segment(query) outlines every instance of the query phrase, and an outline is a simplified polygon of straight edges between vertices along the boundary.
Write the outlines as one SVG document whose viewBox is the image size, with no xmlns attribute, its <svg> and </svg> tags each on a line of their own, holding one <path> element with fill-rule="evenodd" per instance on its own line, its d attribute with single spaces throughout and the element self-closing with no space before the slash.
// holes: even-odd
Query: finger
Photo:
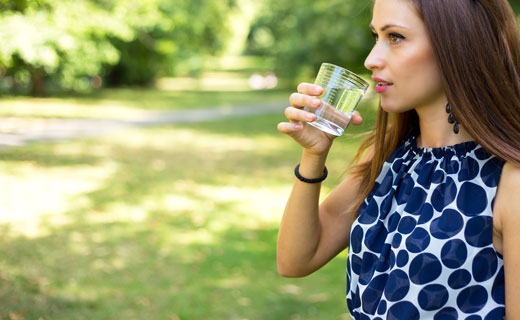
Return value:
<svg viewBox="0 0 520 320">
<path fill-rule="evenodd" d="M 278 131 L 282 133 L 288 134 L 292 134 L 301 131 L 303 128 L 303 124 L 300 122 L 282 122 L 277 125 L 277 127 Z"/>
<path fill-rule="evenodd" d="M 289 101 L 292 106 L 303 107 L 307 107 L 315 109 L 319 107 L 321 104 L 321 100 L 315 97 L 304 94 L 298 93 L 294 93 L 290 95 Z"/>
<path fill-rule="evenodd" d="M 359 125 L 363 123 L 363 119 L 361 115 L 358 111 L 355 111 L 352 115 L 350 122 L 351 124 L 355 125 Z"/>
<path fill-rule="evenodd" d="M 320 86 L 315 84 L 307 83 L 300 83 L 297 87 L 297 91 L 300 93 L 314 96 L 318 96 L 322 94 L 323 92 L 323 88 Z"/>
<path fill-rule="evenodd" d="M 315 120 L 316 119 L 316 115 L 307 111 L 292 107 L 287 107 L 284 112 L 285 115 L 287 119 L 294 121 L 298 121 L 311 122 Z"/>
</svg>

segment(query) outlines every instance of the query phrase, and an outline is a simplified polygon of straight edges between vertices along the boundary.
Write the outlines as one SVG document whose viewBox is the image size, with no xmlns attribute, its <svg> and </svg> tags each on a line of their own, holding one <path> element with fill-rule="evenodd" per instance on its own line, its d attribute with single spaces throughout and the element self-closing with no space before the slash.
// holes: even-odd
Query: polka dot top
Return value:
<svg viewBox="0 0 520 320">
<path fill-rule="evenodd" d="M 492 212 L 493 203 L 504 162 L 491 155 L 475 142 L 467 142 L 444 148 L 418 148 L 415 137 L 410 137 L 400 144 L 384 164 L 373 189 L 362 206 L 358 217 L 352 226 L 347 264 L 347 304 L 353 319 L 432 319 L 436 320 L 461 319 L 503 319 L 505 314 L 504 272 L 502 256 L 494 249 L 492 242 L 493 227 Z"/>
</svg>

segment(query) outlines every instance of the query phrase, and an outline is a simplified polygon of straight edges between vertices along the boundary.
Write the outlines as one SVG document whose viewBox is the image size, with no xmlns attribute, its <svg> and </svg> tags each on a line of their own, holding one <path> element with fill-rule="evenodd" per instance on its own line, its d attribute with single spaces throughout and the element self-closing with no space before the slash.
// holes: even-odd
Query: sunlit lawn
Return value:
<svg viewBox="0 0 520 320">
<path fill-rule="evenodd" d="M 44 143 L 0 151 L 0 184 L 3 188 L 0 198 L 0 319 L 348 319 L 345 298 L 345 253 L 312 276 L 301 279 L 284 279 L 276 273 L 275 250 L 278 224 L 294 178 L 292 173 L 301 150 L 289 139 L 276 132 L 276 123 L 282 120 L 282 114 L 178 126 L 128 130 L 100 138 L 52 144 Z M 324 186 L 324 195 L 337 183 L 361 139 L 348 136 L 337 139 L 328 163 L 330 175 Z M 349 132 L 362 132 L 364 128 L 349 128 Z"/>
<path fill-rule="evenodd" d="M 61 118 L 90 118 L 113 119 L 135 119 L 142 115 L 143 111 L 174 111 L 178 110 L 251 105 L 284 101 L 288 101 L 288 90 L 253 90 L 249 89 L 248 78 L 249 73 L 244 74 L 229 72 L 214 72 L 205 74 L 198 79 L 186 78 L 169 78 L 159 79 L 155 87 L 151 88 L 127 88 L 105 89 L 82 95 L 64 95 L 56 97 L 35 98 L 19 97 L 4 97 L 0 99 L 0 117 Z"/>
</svg>

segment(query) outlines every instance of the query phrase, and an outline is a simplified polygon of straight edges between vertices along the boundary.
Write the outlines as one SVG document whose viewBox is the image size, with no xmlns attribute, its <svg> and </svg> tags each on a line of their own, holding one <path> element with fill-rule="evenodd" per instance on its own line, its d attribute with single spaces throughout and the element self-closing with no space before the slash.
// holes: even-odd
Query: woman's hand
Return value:
<svg viewBox="0 0 520 320">
<path fill-rule="evenodd" d="M 316 114 L 303 110 L 304 106 L 311 109 L 316 109 L 321 106 L 321 102 L 317 97 L 322 94 L 323 88 L 317 85 L 308 83 L 300 83 L 297 88 L 297 93 L 291 94 L 289 101 L 291 106 L 285 109 L 285 115 L 290 122 L 279 122 L 277 129 L 281 132 L 290 136 L 304 148 L 309 152 L 317 155 L 321 155 L 327 152 L 331 145 L 333 140 L 336 136 L 326 133 L 312 126 L 305 124 L 316 120 Z M 355 111 L 349 123 L 356 125 L 361 124 L 363 120 L 358 111 Z"/>
</svg>

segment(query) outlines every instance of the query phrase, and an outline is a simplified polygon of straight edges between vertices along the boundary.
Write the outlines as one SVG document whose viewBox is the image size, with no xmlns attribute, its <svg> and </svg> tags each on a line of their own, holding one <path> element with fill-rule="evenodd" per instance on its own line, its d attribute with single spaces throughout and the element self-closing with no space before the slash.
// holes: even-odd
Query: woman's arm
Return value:
<svg viewBox="0 0 520 320">
<path fill-rule="evenodd" d="M 499 218 L 499 227 L 501 230 L 503 242 L 503 252 L 505 277 L 506 319 L 510 320 L 515 319 L 520 319 L 520 219 L 520 167 L 506 163 L 503 169 L 495 203 L 495 211 Z"/>
<path fill-rule="evenodd" d="M 353 178 L 348 178 L 319 206 L 321 184 L 310 184 L 296 180 L 293 189 L 286 206 L 280 227 L 277 248 L 277 258 L 278 272 L 282 275 L 288 277 L 299 277 L 307 275 L 318 269 L 348 245 L 350 227 L 354 218 L 352 214 L 346 212 L 357 191 L 357 185 Z M 325 162 L 334 137 L 304 123 L 316 120 L 316 114 L 305 111 L 303 107 L 312 108 L 318 108 L 321 102 L 317 98 L 324 90 L 315 84 L 301 83 L 298 87 L 298 92 L 292 94 L 289 100 L 291 105 L 285 111 L 285 115 L 289 121 L 278 124 L 278 130 L 290 136 L 304 148 L 300 164 L 299 171 L 302 176 L 311 179 L 322 177 L 324 170 Z M 355 125 L 362 123 L 362 118 L 356 111 L 350 122 Z"/>
<path fill-rule="evenodd" d="M 348 239 L 350 228 L 354 216 L 345 211 L 347 207 L 340 204 L 346 200 L 356 191 L 355 183 L 348 178 L 319 206 L 320 184 L 309 185 L 297 180 L 294 185 L 292 192 L 287 204 L 281 223 L 278 237 L 277 256 L 278 271 L 282 276 L 291 277 L 302 277 L 314 272 L 348 246 Z M 346 199 L 338 199 L 341 192 Z M 305 176 L 305 171 L 301 170 L 301 174 Z M 303 168 L 303 159 L 300 168 Z"/>
<path fill-rule="evenodd" d="M 356 217 L 356 213 L 348 211 L 357 194 L 359 187 L 359 178 L 349 175 L 339 186 L 335 188 L 319 206 L 320 184 L 307 184 L 297 180 L 287 204 L 282 220 L 279 233 L 277 253 L 278 271 L 282 276 L 291 277 L 300 277 L 308 275 L 320 268 L 348 246 L 351 226 Z M 308 164 L 310 168 L 323 168 L 324 159 L 308 157 L 304 151 L 300 172 L 303 176 L 316 177 L 321 174 L 317 171 L 304 171 Z M 359 162 L 367 161 L 370 153 L 368 152 Z"/>
</svg>

